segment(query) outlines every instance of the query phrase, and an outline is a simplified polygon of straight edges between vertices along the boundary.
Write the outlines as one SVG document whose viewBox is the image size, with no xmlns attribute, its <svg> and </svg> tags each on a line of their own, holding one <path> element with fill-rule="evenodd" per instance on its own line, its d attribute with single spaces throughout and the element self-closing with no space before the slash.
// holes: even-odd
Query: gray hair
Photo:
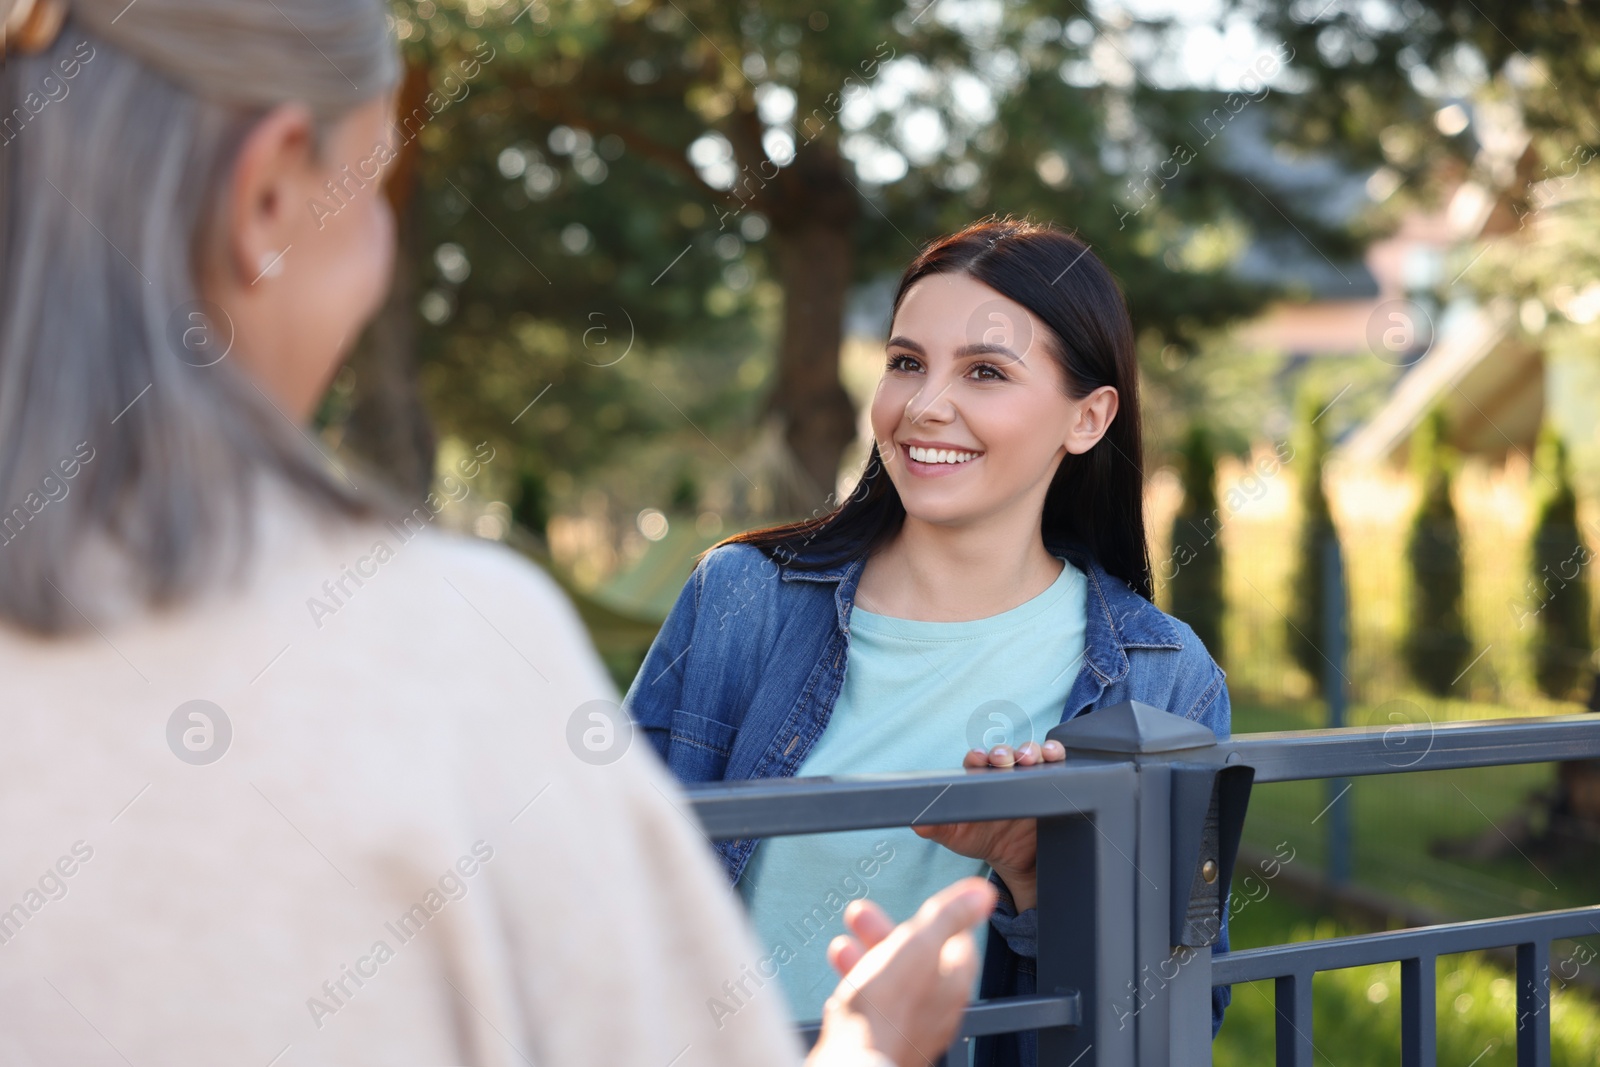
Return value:
<svg viewBox="0 0 1600 1067">
<path fill-rule="evenodd" d="M 394 87 L 399 61 L 379 0 L 69 0 L 67 22 L 52 45 L 36 55 L 8 58 L 0 77 L 0 479 L 0 620 L 45 635 L 81 628 L 108 600 L 159 605 L 191 595 L 246 558 L 258 475 L 270 471 L 328 513 L 365 515 L 372 505 L 334 472 L 304 433 L 214 347 L 232 330 L 210 319 L 199 299 L 196 273 L 234 156 L 252 125 L 274 106 L 292 100 L 305 103 L 323 126 Z M 105 573 L 117 574 L 120 589 L 103 588 Z"/>
</svg>

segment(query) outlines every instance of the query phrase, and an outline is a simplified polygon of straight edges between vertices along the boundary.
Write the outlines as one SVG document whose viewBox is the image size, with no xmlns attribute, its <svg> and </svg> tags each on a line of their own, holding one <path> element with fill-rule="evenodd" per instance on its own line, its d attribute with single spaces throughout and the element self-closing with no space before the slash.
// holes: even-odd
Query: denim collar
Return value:
<svg viewBox="0 0 1600 1067">
<path fill-rule="evenodd" d="M 1087 575 L 1088 588 L 1085 637 L 1085 661 L 1106 684 L 1120 680 L 1129 671 L 1128 649 L 1182 649 L 1183 640 L 1171 618 L 1121 580 L 1107 573 L 1087 551 L 1077 544 L 1059 543 L 1049 546 L 1052 553 L 1066 558 Z M 779 574 L 784 581 L 838 582 L 835 598 L 839 629 L 849 635 L 849 616 L 865 561 L 865 557 L 814 569 L 800 569 L 780 563 Z M 803 561 L 807 558 L 802 552 L 795 559 Z"/>
</svg>

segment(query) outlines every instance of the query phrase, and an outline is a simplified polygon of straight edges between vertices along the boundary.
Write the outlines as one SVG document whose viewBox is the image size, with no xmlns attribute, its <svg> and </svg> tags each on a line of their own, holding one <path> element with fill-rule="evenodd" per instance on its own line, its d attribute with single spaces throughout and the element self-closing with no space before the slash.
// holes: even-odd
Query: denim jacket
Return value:
<svg viewBox="0 0 1600 1067">
<path fill-rule="evenodd" d="M 782 565 L 751 545 L 733 544 L 716 548 L 701 560 L 676 602 L 624 699 L 631 715 L 679 781 L 689 783 L 793 776 L 826 726 L 842 685 L 850 637 L 850 614 L 865 558 L 814 571 Z M 1223 673 L 1187 624 L 1165 614 L 1070 543 L 1045 546 L 1083 571 L 1088 581 L 1084 661 L 1070 689 L 1061 721 L 1132 698 L 1210 726 L 1221 741 L 1230 733 L 1230 704 Z M 1037 911 L 1017 912 L 998 877 L 992 879 L 1001 890 L 979 988 L 983 998 L 1033 994 L 1036 985 Z M 1037 1062 L 1036 1033 L 980 1039 L 977 1064 L 1033 1066 Z M 758 840 L 717 841 L 715 850 L 731 883 L 737 883 Z M 1213 990 L 1213 1037 L 1231 996 L 1226 987 Z M 1226 913 L 1218 951 L 1227 950 Z"/>
</svg>

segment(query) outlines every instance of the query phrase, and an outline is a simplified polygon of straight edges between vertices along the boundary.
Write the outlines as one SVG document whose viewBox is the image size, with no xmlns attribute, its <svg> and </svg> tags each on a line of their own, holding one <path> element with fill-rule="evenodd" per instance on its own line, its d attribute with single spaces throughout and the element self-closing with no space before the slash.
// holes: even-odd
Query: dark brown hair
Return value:
<svg viewBox="0 0 1600 1067">
<path fill-rule="evenodd" d="M 1049 328 L 1043 344 L 1062 370 L 1068 394 L 1076 400 L 1105 385 L 1117 389 L 1120 409 L 1102 439 L 1084 454 L 1064 457 L 1047 492 L 1040 529 L 1046 545 L 1075 544 L 1143 597 L 1152 598 L 1152 578 L 1143 517 L 1143 469 L 1137 370 L 1131 322 L 1123 295 L 1111 273 L 1079 238 L 1049 225 L 1007 218 L 985 220 L 929 244 L 903 274 L 893 304 L 896 312 L 913 283 L 933 274 L 966 274 L 1027 309 Z M 735 535 L 721 543 L 754 544 L 777 562 L 795 569 L 819 569 L 870 555 L 899 531 L 906 511 L 874 445 L 861 480 L 846 501 L 826 515 Z"/>
</svg>

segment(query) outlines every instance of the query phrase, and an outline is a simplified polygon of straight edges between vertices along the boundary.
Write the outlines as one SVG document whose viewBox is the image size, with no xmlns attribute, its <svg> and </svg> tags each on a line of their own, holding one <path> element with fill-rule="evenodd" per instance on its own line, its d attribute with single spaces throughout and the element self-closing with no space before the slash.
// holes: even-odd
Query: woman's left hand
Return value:
<svg viewBox="0 0 1600 1067">
<path fill-rule="evenodd" d="M 1004 882 L 1019 913 L 1035 907 L 1037 895 L 1036 858 L 1037 819 L 1013 819 L 1009 820 L 913 826 L 913 830 L 921 837 L 932 840 L 961 855 L 986 861 Z M 973 749 L 964 757 L 963 766 L 968 769 L 1026 767 L 1065 759 L 1065 748 L 1057 741 L 1046 741 L 1043 746 L 1030 741 L 1019 746 L 999 746 L 987 751 Z"/>
</svg>

